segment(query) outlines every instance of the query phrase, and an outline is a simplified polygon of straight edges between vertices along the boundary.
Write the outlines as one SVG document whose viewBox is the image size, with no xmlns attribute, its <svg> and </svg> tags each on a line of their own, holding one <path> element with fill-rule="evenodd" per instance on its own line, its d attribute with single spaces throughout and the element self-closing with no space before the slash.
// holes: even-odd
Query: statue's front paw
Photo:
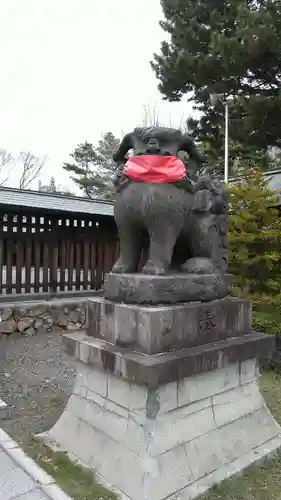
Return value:
<svg viewBox="0 0 281 500">
<path fill-rule="evenodd" d="M 166 274 L 166 269 L 162 266 L 149 261 L 148 261 L 146 265 L 142 268 L 142 272 L 143 274 L 156 275 L 161 275 Z"/>
<path fill-rule="evenodd" d="M 115 265 L 113 267 L 111 271 L 113 273 L 119 274 L 126 273 L 132 273 L 136 272 L 135 266 L 131 263 L 125 263 L 121 261 L 117 261 Z"/>
</svg>

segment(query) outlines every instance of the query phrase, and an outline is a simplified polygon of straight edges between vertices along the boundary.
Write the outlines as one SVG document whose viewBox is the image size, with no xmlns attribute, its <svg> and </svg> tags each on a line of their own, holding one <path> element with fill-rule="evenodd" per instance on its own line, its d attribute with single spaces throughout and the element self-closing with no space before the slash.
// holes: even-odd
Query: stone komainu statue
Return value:
<svg viewBox="0 0 281 500">
<path fill-rule="evenodd" d="M 208 273 L 224 273 L 227 268 L 227 222 L 228 200 L 226 191 L 220 181 L 203 175 L 193 185 L 189 180 L 185 166 L 177 156 L 180 151 L 187 152 L 191 160 L 200 165 L 204 160 L 190 136 L 184 135 L 177 129 L 158 127 L 146 128 L 137 128 L 123 139 L 118 150 L 114 156 L 114 160 L 119 166 L 115 181 L 117 191 L 114 212 L 120 239 L 120 256 L 112 269 L 113 273 L 133 273 L 139 271 L 141 255 L 146 254 L 146 261 L 140 272 L 148 274 L 165 274 L 169 272 Z M 134 157 L 126 162 L 126 154 L 130 149 L 134 149 Z"/>
</svg>

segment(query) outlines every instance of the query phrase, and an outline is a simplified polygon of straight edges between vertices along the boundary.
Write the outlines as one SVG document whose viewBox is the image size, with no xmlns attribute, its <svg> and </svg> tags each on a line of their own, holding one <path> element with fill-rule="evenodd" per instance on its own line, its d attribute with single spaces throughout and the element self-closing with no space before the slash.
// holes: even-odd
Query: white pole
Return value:
<svg viewBox="0 0 281 500">
<path fill-rule="evenodd" d="M 225 148 L 224 169 L 224 180 L 225 184 L 228 184 L 229 174 L 229 106 L 227 100 L 225 103 Z"/>
</svg>

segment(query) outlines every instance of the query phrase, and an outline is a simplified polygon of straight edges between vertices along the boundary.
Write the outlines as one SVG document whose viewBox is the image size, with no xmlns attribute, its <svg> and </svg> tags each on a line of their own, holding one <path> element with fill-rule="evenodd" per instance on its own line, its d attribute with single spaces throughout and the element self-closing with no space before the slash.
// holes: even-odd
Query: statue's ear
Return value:
<svg viewBox="0 0 281 500">
<path fill-rule="evenodd" d="M 121 142 L 117 151 L 113 156 L 113 160 L 117 163 L 124 161 L 122 162 L 124 162 L 126 158 L 125 157 L 129 150 L 133 148 L 133 133 L 130 133 L 125 135 Z"/>
</svg>

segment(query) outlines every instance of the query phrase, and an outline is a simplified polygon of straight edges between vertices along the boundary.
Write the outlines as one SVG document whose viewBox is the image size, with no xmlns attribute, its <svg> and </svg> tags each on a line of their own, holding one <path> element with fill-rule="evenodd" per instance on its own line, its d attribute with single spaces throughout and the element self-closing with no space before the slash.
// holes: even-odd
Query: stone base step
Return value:
<svg viewBox="0 0 281 500">
<path fill-rule="evenodd" d="M 118 303 L 159 305 L 160 304 L 174 304 L 184 302 L 194 302 L 199 301 L 206 302 L 225 297 L 229 294 L 231 281 L 231 276 L 227 274 L 223 275 L 219 274 L 196 274 L 186 273 L 159 275 L 148 275 L 140 273 L 134 274 L 123 274 L 109 273 L 105 275 L 104 288 L 104 298 Z"/>
</svg>

